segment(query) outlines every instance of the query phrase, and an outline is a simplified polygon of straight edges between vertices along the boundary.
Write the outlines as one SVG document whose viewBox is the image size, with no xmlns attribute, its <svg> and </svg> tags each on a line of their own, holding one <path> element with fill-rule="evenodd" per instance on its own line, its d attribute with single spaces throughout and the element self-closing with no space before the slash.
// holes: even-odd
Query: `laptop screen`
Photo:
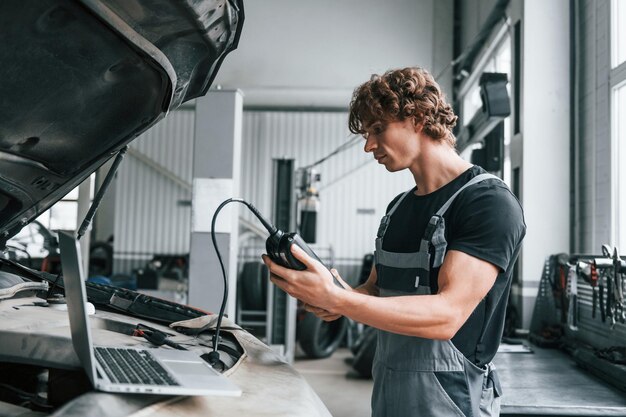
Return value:
<svg viewBox="0 0 626 417">
<path fill-rule="evenodd" d="M 93 384 L 95 381 L 95 365 L 93 355 L 91 332 L 86 306 L 87 299 L 79 245 L 73 234 L 59 231 L 59 243 L 63 276 L 63 281 L 68 312 L 73 346 L 88 376 Z"/>
</svg>

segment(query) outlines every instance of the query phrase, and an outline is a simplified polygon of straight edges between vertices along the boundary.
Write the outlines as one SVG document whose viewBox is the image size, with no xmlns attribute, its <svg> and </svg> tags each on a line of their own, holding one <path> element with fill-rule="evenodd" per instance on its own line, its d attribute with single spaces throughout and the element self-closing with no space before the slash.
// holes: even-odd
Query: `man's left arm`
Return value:
<svg viewBox="0 0 626 417">
<path fill-rule="evenodd" d="M 340 298 L 336 306 L 329 309 L 353 319 L 383 330 L 395 333 L 425 338 L 445 340 L 451 339 L 466 321 L 494 284 L 499 271 L 497 267 L 487 262 L 459 251 L 449 251 L 439 272 L 439 290 L 437 294 L 378 298 L 365 300 L 349 297 Z"/>
</svg>

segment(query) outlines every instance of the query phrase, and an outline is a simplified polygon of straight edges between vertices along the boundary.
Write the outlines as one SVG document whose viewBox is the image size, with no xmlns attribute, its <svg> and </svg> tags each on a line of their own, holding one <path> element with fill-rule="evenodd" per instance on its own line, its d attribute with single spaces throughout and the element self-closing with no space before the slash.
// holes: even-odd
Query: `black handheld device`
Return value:
<svg viewBox="0 0 626 417">
<path fill-rule="evenodd" d="M 277 231 L 269 236 L 266 241 L 266 250 L 269 257 L 275 262 L 284 267 L 296 270 L 302 270 L 306 269 L 305 265 L 294 257 L 291 251 L 291 247 L 295 244 L 304 250 L 308 255 L 321 262 L 322 262 L 313 251 L 297 233 L 285 233 L 279 230 L 275 230 Z"/>
<path fill-rule="evenodd" d="M 268 229 L 271 233 L 266 242 L 266 250 L 269 257 L 278 264 L 284 267 L 296 270 L 305 270 L 306 266 L 301 262 L 292 254 L 291 248 L 294 244 L 299 247 L 311 257 L 324 264 L 306 242 L 302 239 L 298 233 L 293 232 L 289 233 L 285 233 L 270 224 L 274 228 L 275 233 Z M 337 278 L 333 276 L 333 280 L 336 285 L 343 289 Z"/>
</svg>

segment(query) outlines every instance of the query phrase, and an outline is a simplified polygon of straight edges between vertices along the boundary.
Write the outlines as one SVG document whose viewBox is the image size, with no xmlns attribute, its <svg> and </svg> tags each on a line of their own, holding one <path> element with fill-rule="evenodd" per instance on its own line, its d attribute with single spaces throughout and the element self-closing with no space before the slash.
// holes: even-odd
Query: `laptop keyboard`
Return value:
<svg viewBox="0 0 626 417">
<path fill-rule="evenodd" d="M 148 350 L 141 350 L 99 347 L 95 347 L 95 356 L 101 366 L 111 381 L 118 383 L 146 385 L 160 385 L 175 386 L 179 385 L 163 367 L 156 360 Z"/>
</svg>

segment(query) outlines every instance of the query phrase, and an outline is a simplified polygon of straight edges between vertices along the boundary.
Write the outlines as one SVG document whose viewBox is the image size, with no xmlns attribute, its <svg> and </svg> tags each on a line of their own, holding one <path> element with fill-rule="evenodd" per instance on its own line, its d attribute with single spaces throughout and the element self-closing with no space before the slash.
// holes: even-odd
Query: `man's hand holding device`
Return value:
<svg viewBox="0 0 626 417">
<path fill-rule="evenodd" d="M 310 256 L 297 244 L 292 244 L 290 253 L 307 269 L 297 270 L 281 266 L 267 255 L 263 255 L 263 261 L 270 270 L 272 282 L 286 292 L 305 303 L 305 308 L 324 320 L 329 321 L 337 319 L 341 316 L 331 312 L 338 297 L 337 291 L 351 290 L 350 286 L 343 280 L 335 270 L 330 270 L 318 260 Z"/>
</svg>

